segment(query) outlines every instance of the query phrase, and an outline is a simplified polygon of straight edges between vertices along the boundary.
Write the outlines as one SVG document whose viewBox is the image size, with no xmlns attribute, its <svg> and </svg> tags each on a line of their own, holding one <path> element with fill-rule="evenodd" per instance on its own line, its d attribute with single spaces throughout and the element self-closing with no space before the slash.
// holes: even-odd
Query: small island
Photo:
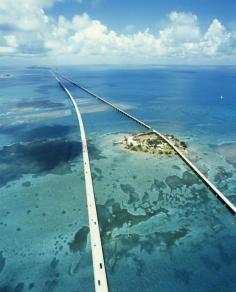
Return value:
<svg viewBox="0 0 236 292">
<path fill-rule="evenodd" d="M 141 133 L 129 136 L 125 136 L 122 142 L 121 143 L 124 147 L 126 149 L 131 151 L 149 153 L 149 154 L 170 155 L 175 154 L 175 152 L 173 148 L 156 133 L 154 132 L 148 132 L 146 133 Z M 181 150 L 186 153 L 187 148 L 187 144 L 184 142 L 177 139 L 174 135 L 166 134 L 165 137 L 180 150 Z"/>
</svg>

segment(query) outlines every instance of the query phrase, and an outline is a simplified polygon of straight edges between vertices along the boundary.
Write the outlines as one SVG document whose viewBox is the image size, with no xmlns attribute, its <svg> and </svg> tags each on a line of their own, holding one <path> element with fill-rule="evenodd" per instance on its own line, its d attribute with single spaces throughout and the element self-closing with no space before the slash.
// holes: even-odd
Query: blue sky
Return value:
<svg viewBox="0 0 236 292">
<path fill-rule="evenodd" d="M 89 14 L 93 18 L 101 21 L 111 28 L 121 32 L 128 24 L 133 23 L 140 31 L 146 27 L 155 27 L 161 19 L 162 19 L 172 11 L 191 12 L 197 15 L 200 20 L 203 27 L 208 26 L 213 19 L 216 18 L 226 24 L 230 24 L 230 22 L 236 22 L 236 0 L 155 0 L 85 0 L 81 2 L 72 0 L 67 0 L 63 2 L 58 2 L 49 10 L 47 11 L 55 16 L 61 15 L 63 10 L 63 15 L 70 18 L 76 13 L 79 14 L 85 12 Z"/>
<path fill-rule="evenodd" d="M 101 64 L 127 63 L 142 64 L 236 64 L 236 0 L 221 1 L 217 0 L 171 0 L 167 1 L 155 0 L 73 0 L 0 0 L 0 60 L 1 64 L 10 63 L 17 63 L 80 64 L 88 63 Z"/>
</svg>

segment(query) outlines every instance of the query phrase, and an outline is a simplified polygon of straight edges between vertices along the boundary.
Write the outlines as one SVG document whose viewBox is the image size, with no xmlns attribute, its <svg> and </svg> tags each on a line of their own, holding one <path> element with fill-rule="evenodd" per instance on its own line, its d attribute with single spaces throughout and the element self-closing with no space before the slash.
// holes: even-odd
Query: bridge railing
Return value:
<svg viewBox="0 0 236 292">
<path fill-rule="evenodd" d="M 105 103 L 124 115 L 131 119 L 145 128 L 151 130 L 162 138 L 178 155 L 198 176 L 203 182 L 216 196 L 230 212 L 234 215 L 236 215 L 236 208 L 234 204 L 212 183 L 209 180 L 184 154 L 167 138 L 159 132 L 153 129 L 148 125 L 142 121 L 115 105 L 87 89 L 74 81 L 60 74 L 61 77 L 82 90 L 94 97 Z"/>
</svg>

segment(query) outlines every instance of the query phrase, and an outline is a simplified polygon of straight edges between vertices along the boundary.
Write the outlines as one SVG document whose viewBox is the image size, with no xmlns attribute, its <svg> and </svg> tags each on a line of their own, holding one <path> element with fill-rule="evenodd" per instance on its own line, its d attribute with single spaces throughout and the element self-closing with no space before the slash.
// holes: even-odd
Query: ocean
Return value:
<svg viewBox="0 0 236 292">
<path fill-rule="evenodd" d="M 76 99 L 81 111 L 87 137 L 99 221 L 109 287 L 109 291 L 146 291 L 154 292 L 191 291 L 232 292 L 236 290 L 236 233 L 235 218 L 229 211 L 177 155 L 161 156 L 127 151 L 118 143 L 127 135 L 146 131 L 145 129 L 88 94 L 64 81 L 66 85 Z M 0 291 L 30 291 L 89 292 L 94 290 L 91 249 L 82 160 L 82 149 L 78 124 L 74 110 L 69 100 L 47 68 L 34 67 L 0 67 L 0 186 L 1 190 L 0 221 Z M 132 114 L 162 133 L 174 135 L 188 145 L 187 157 L 236 205 L 236 67 L 226 66 L 105 66 L 62 66 L 55 69 Z"/>
</svg>

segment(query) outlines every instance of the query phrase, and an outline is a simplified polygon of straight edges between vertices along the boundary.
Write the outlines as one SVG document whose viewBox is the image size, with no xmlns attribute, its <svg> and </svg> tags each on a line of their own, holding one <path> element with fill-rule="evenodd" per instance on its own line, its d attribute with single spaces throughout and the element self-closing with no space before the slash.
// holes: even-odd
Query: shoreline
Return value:
<svg viewBox="0 0 236 292">
<path fill-rule="evenodd" d="M 125 150 L 132 152 L 148 154 L 148 155 L 171 156 L 176 154 L 174 150 L 157 134 L 156 133 L 151 131 L 151 132 L 132 134 L 128 136 L 124 136 L 123 140 L 119 141 L 115 141 L 113 142 L 114 146 L 119 144 L 123 146 L 122 148 Z M 173 142 L 173 144 L 181 150 L 186 153 L 187 151 L 187 145 L 185 142 L 181 141 L 174 136 L 174 135 L 169 134 L 165 134 L 165 135 L 169 140 Z"/>
</svg>

